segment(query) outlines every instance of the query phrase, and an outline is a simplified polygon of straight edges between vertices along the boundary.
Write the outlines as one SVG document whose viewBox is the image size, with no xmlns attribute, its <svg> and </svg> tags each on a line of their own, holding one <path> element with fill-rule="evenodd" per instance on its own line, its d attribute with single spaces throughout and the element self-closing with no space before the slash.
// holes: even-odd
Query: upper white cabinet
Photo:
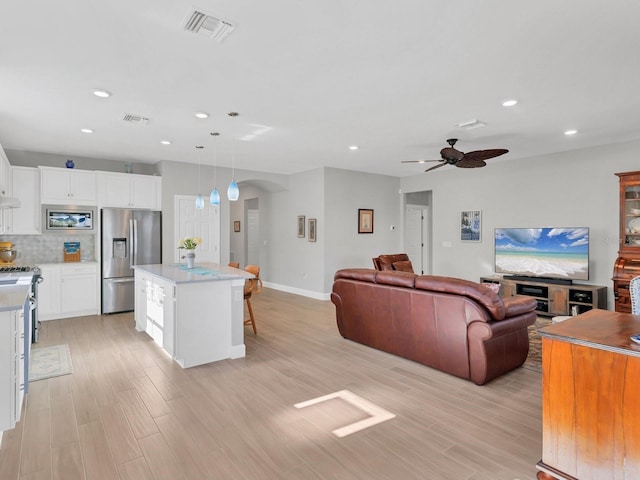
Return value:
<svg viewBox="0 0 640 480">
<path fill-rule="evenodd" d="M 97 205 L 97 176 L 95 172 L 91 171 L 64 168 L 46 167 L 40 167 L 41 177 L 41 203 L 46 204 L 89 205 Z"/>
<path fill-rule="evenodd" d="M 104 207 L 139 208 L 157 210 L 161 210 L 161 177 L 135 174 L 127 174 L 104 172 L 98 172 L 100 191 L 100 205 Z"/>
<path fill-rule="evenodd" d="M 13 166 L 12 169 L 12 184 L 13 196 L 20 200 L 20 207 L 11 209 L 5 211 L 6 226 L 9 230 L 5 233 L 22 234 L 36 234 L 41 233 L 40 210 L 40 172 L 38 168 Z"/>
<path fill-rule="evenodd" d="M 5 152 L 0 145 L 0 197 L 11 197 L 12 195 L 11 167 Z M 8 212 L 8 209 L 0 210 L 0 233 L 12 233 L 11 224 L 11 216 Z"/>
</svg>

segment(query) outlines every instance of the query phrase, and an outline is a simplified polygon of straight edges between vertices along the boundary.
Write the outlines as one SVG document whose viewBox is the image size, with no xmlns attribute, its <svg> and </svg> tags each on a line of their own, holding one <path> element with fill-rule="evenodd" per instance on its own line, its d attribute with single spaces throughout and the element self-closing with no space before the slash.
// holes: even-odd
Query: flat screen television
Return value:
<svg viewBox="0 0 640 480">
<path fill-rule="evenodd" d="M 514 277 L 527 277 L 545 279 L 559 279 L 568 281 L 589 279 L 589 228 L 495 228 L 495 272 Z"/>
</svg>

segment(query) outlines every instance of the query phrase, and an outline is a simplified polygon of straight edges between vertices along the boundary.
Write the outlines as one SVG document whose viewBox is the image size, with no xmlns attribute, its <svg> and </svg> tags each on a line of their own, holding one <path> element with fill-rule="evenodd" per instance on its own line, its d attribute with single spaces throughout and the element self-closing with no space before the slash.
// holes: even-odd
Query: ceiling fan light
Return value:
<svg viewBox="0 0 640 480">
<path fill-rule="evenodd" d="M 214 187 L 211 192 L 210 197 L 210 204 L 215 206 L 219 206 L 220 204 L 220 196 L 218 190 Z"/>
<path fill-rule="evenodd" d="M 229 201 L 237 201 L 239 197 L 239 189 L 237 183 L 233 180 L 232 180 L 228 187 L 227 194 Z"/>
</svg>

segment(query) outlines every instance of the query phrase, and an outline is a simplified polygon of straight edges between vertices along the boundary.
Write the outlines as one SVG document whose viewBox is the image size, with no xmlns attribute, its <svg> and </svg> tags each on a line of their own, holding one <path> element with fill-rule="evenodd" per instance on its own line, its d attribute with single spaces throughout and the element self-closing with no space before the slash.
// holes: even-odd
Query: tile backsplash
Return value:
<svg viewBox="0 0 640 480">
<path fill-rule="evenodd" d="M 35 265 L 49 263 L 63 263 L 64 259 L 64 242 L 80 242 L 81 261 L 96 261 L 96 234 L 61 235 L 63 234 L 50 235 L 42 234 L 44 235 L 0 235 L 0 241 L 9 241 L 13 243 L 18 255 L 15 261 L 16 264 Z"/>
</svg>

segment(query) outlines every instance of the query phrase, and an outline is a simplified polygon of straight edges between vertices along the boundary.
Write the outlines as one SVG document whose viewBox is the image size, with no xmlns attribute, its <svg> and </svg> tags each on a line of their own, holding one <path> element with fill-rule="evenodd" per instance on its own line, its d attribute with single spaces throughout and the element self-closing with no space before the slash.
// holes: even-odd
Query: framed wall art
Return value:
<svg viewBox="0 0 640 480">
<path fill-rule="evenodd" d="M 305 236 L 305 216 L 298 216 L 297 219 L 298 219 L 297 228 L 297 237 L 300 238 L 304 238 Z"/>
<path fill-rule="evenodd" d="M 367 233 L 373 233 L 374 229 L 373 221 L 374 221 L 374 209 L 358 209 L 358 234 Z"/>
<path fill-rule="evenodd" d="M 461 212 L 460 229 L 460 238 L 462 241 L 481 242 L 481 211 L 476 210 L 474 211 L 465 211 Z"/>
<path fill-rule="evenodd" d="M 240 226 L 240 221 L 234 221 L 234 232 L 236 232 L 236 233 L 241 231 Z"/>
<path fill-rule="evenodd" d="M 311 242 L 316 242 L 317 226 L 317 219 L 313 218 L 309 218 L 308 233 L 308 241 Z"/>
</svg>

